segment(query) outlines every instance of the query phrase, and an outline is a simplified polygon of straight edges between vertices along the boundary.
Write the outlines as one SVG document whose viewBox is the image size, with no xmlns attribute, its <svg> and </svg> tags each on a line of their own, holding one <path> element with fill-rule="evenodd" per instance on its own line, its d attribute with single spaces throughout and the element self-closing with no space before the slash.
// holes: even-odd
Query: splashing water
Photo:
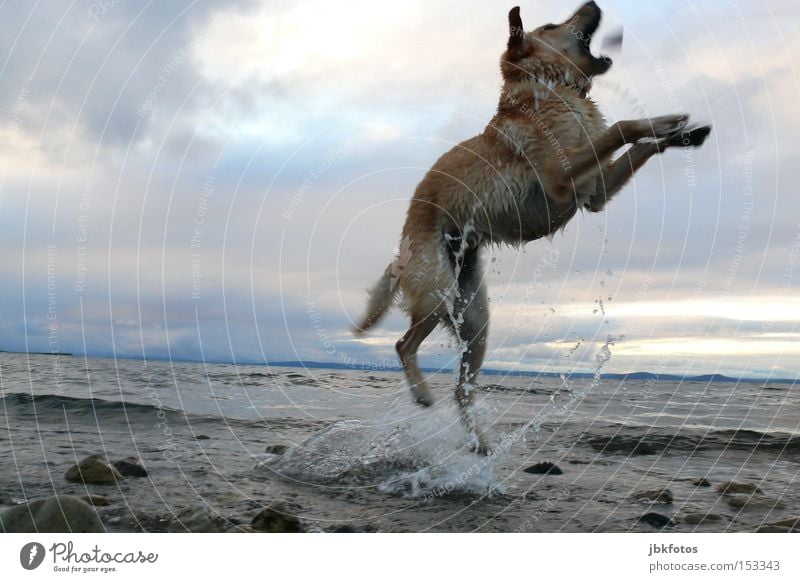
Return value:
<svg viewBox="0 0 800 582">
<path fill-rule="evenodd" d="M 611 359 L 612 355 L 610 349 L 619 339 L 609 335 L 595 357 L 597 362 L 592 381 L 583 387 L 572 387 L 566 375 L 561 376 L 564 391 L 571 395 L 566 401 L 558 401 L 556 396 L 562 392 L 553 393 L 550 397 L 549 406 L 539 412 L 527 423 L 504 436 L 499 447 L 495 448 L 495 455 L 506 455 L 515 442 L 521 441 L 525 442 L 529 433 L 538 433 L 543 422 L 569 412 L 582 400 L 584 396 L 598 385 L 601 380 L 601 371 Z"/>
<path fill-rule="evenodd" d="M 373 421 L 350 420 L 338 422 L 314 434 L 276 459 L 262 461 L 257 468 L 294 480 L 329 486 L 372 487 L 382 492 L 412 497 L 435 497 L 453 494 L 483 495 L 497 490 L 494 481 L 494 457 L 477 456 L 472 449 L 455 403 L 440 402 L 431 408 L 423 409 L 409 400 L 403 393 L 382 417 Z"/>
<path fill-rule="evenodd" d="M 617 339 L 609 336 L 596 355 L 597 364 L 593 380 L 585 386 L 571 387 L 567 377 L 561 378 L 570 397 L 566 400 L 558 400 L 556 394 L 551 396 L 550 405 L 538 413 L 526 424 L 496 440 L 492 453 L 488 457 L 473 453 L 474 436 L 466 433 L 456 403 L 440 402 L 430 408 L 423 409 L 409 400 L 406 394 L 400 395 L 380 418 L 372 421 L 350 420 L 337 422 L 317 432 L 279 457 L 262 461 L 257 468 L 285 478 L 316 485 L 373 488 L 381 492 L 412 497 L 438 497 L 455 494 L 483 495 L 504 492 L 493 476 L 498 459 L 506 456 L 516 441 L 525 440 L 529 432 L 538 432 L 543 422 L 568 412 L 591 390 L 600 382 L 602 369 L 611 359 L 611 348 Z"/>
</svg>

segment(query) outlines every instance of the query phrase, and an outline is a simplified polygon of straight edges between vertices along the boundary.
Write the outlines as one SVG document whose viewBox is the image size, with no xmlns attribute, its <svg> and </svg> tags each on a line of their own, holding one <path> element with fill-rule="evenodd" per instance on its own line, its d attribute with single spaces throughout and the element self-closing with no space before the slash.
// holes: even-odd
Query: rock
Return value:
<svg viewBox="0 0 800 582">
<path fill-rule="evenodd" d="M 288 447 L 285 445 L 270 445 L 266 447 L 265 452 L 269 454 L 277 455 L 281 455 L 285 453 Z"/>
<path fill-rule="evenodd" d="M 327 532 L 332 533 L 374 533 L 378 531 L 377 529 L 372 526 L 368 525 L 358 526 L 360 525 L 341 524 L 343 525 L 334 526 L 326 530 Z"/>
<path fill-rule="evenodd" d="M 675 525 L 673 521 L 669 517 L 653 512 L 649 512 L 640 517 L 638 521 L 652 526 L 653 527 L 658 528 L 671 527 Z"/>
<path fill-rule="evenodd" d="M 265 508 L 254 517 L 251 523 L 253 529 L 265 532 L 278 533 L 303 533 L 305 529 L 296 516 L 292 515 L 288 509 L 283 505 L 278 503 L 274 503 Z"/>
<path fill-rule="evenodd" d="M 184 530 L 197 533 L 223 533 L 235 528 L 235 525 L 231 520 L 227 519 L 216 513 L 206 507 L 190 507 L 179 512 L 175 519 L 175 529 Z"/>
<path fill-rule="evenodd" d="M 639 502 L 655 503 L 668 504 L 672 504 L 674 499 L 672 492 L 667 488 L 659 490 L 645 491 L 637 492 L 630 496 L 630 499 Z"/>
<path fill-rule="evenodd" d="M 66 472 L 65 477 L 68 481 L 90 484 L 113 484 L 123 479 L 122 475 L 113 467 L 109 465 L 101 455 L 92 455 L 82 460 L 78 465 L 74 465 Z"/>
<path fill-rule="evenodd" d="M 756 529 L 756 533 L 800 533 L 800 517 L 795 517 L 781 520 L 773 523 L 765 524 Z"/>
<path fill-rule="evenodd" d="M 761 493 L 761 490 L 757 486 L 746 483 L 730 482 L 721 483 L 716 489 L 719 494 L 746 494 Z"/>
<path fill-rule="evenodd" d="M 537 463 L 524 469 L 524 472 L 532 474 L 539 474 L 562 475 L 563 471 L 557 466 L 553 462 L 545 462 Z"/>
<path fill-rule="evenodd" d="M 690 513 L 681 517 L 680 522 L 690 525 L 706 525 L 712 523 L 717 523 L 724 520 L 723 516 L 716 514 Z"/>
<path fill-rule="evenodd" d="M 135 457 L 130 457 L 114 462 L 113 465 L 123 477 L 145 477 L 149 475 L 140 458 Z"/>
<path fill-rule="evenodd" d="M 33 500 L 26 504 L 13 507 L 0 514 L 0 532 L 23 533 L 101 533 L 106 531 L 94 508 L 76 496 L 67 495 L 46 498 Z"/>
<path fill-rule="evenodd" d="M 195 436 L 195 440 L 208 440 L 211 438 L 207 435 L 201 434 Z"/>
<path fill-rule="evenodd" d="M 710 487 L 711 483 L 708 479 L 704 478 L 701 478 L 693 482 L 693 486 L 694 485 L 698 487 Z"/>
<path fill-rule="evenodd" d="M 785 506 L 781 501 L 761 494 L 754 493 L 750 495 L 743 495 L 739 494 L 729 497 L 727 501 L 728 505 L 735 509 L 781 509 Z"/>
<path fill-rule="evenodd" d="M 90 494 L 79 497 L 84 501 L 90 505 L 97 507 L 104 507 L 109 505 L 112 503 L 106 496 Z"/>
</svg>

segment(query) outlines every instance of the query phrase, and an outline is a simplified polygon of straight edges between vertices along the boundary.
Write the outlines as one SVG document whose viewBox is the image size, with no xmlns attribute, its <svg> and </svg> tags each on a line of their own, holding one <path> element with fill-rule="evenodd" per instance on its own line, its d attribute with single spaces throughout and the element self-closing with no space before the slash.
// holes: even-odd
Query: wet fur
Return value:
<svg viewBox="0 0 800 582">
<path fill-rule="evenodd" d="M 415 190 L 403 230 L 399 253 L 371 293 L 367 314 L 353 330 L 358 336 L 378 322 L 399 291 L 412 323 L 396 346 L 415 400 L 426 406 L 435 402 L 416 361 L 418 349 L 423 340 L 442 322 L 459 341 L 461 359 L 456 395 L 467 430 L 477 437 L 477 450 L 486 453 L 490 448 L 487 436 L 475 422 L 472 408 L 474 385 L 484 357 L 489 318 L 489 311 L 481 261 L 481 248 L 492 243 L 519 245 L 552 234 L 564 226 L 581 208 L 598 213 L 648 159 L 670 147 L 700 146 L 711 127 L 686 128 L 687 116 L 679 114 L 651 119 L 621 121 L 609 127 L 589 95 L 592 76 L 606 72 L 611 60 L 591 56 L 587 43 L 600 21 L 600 9 L 590 1 L 562 24 L 545 26 L 524 34 L 518 7 L 509 13 L 509 41 L 500 63 L 504 82 L 496 114 L 481 134 L 459 144 L 438 159 Z M 634 144 L 614 160 L 614 153 L 627 144 Z"/>
</svg>

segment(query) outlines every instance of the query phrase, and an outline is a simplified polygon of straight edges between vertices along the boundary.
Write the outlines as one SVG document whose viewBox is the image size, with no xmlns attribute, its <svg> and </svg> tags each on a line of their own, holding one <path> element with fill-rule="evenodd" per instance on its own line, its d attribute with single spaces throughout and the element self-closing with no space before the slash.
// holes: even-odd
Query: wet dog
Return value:
<svg viewBox="0 0 800 582">
<path fill-rule="evenodd" d="M 503 84 L 496 113 L 482 134 L 464 141 L 443 155 L 432 167 L 417 188 L 409 207 L 398 254 L 370 293 L 366 315 L 353 329 L 358 336 L 376 324 L 400 293 L 412 324 L 396 346 L 415 401 L 427 406 L 435 402 L 416 361 L 419 345 L 441 322 L 451 330 L 461 347 L 459 374 L 455 395 L 468 431 L 477 438 L 479 452 L 488 453 L 490 446 L 486 433 L 476 423 L 472 409 L 475 382 L 485 354 L 489 312 L 481 262 L 481 248 L 492 243 L 520 245 L 552 234 L 562 227 L 581 209 L 598 213 L 648 159 L 672 147 L 699 147 L 712 130 L 709 126 L 688 128 L 686 114 L 616 122 L 609 127 L 589 95 L 593 77 L 607 72 L 612 60 L 591 54 L 590 43 L 603 14 L 595 2 L 587 2 L 563 23 L 544 25 L 525 33 L 518 6 L 509 12 L 509 38 L 500 62 Z M 613 154 L 630 143 L 631 147 L 615 159 Z"/>
</svg>

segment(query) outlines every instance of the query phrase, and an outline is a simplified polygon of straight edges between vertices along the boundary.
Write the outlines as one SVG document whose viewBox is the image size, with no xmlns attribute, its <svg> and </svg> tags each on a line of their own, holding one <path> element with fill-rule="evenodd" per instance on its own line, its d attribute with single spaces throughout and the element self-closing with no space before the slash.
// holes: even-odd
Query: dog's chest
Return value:
<svg viewBox="0 0 800 582">
<path fill-rule="evenodd" d="M 475 215 L 481 225 L 482 238 L 499 243 L 520 244 L 551 235 L 564 226 L 575 214 L 577 207 L 574 201 L 563 204 L 556 203 L 545 193 L 540 183 L 526 174 L 525 179 L 512 172 L 501 178 L 501 182 L 484 208 L 485 212 L 483 216 Z"/>
<path fill-rule="evenodd" d="M 499 128 L 501 135 L 517 156 L 523 158 L 535 167 L 542 167 L 554 162 L 562 161 L 573 151 L 588 144 L 606 130 L 606 124 L 593 102 L 586 99 L 543 104 L 539 110 L 524 115 L 515 115 L 501 121 Z"/>
</svg>

